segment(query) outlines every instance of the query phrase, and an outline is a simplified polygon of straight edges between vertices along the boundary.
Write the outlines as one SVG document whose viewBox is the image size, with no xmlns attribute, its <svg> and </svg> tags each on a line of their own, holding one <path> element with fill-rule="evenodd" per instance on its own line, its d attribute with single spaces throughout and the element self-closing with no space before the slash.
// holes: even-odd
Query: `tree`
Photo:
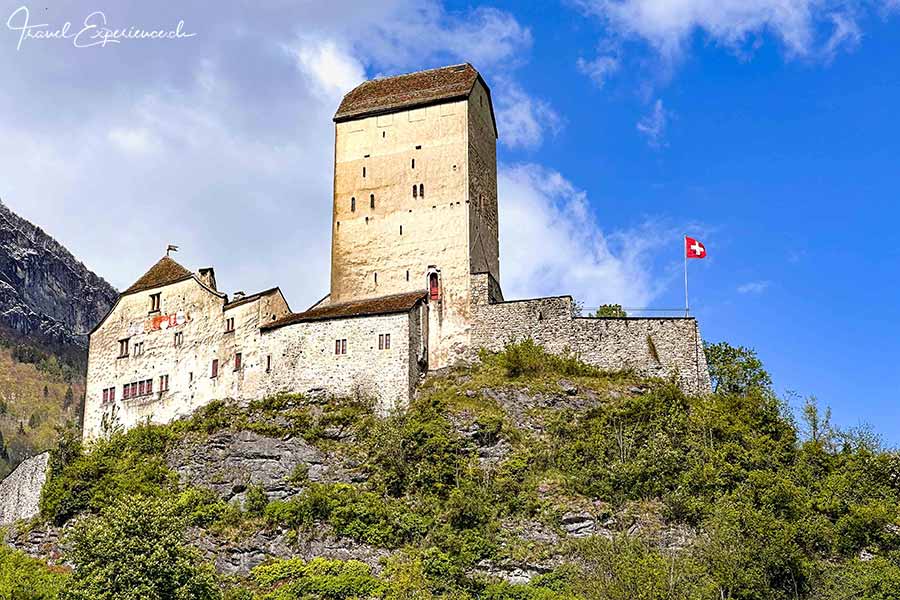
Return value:
<svg viewBox="0 0 900 600">
<path fill-rule="evenodd" d="M 734 347 L 726 342 L 712 343 L 705 342 L 704 346 L 714 393 L 743 395 L 752 390 L 770 390 L 772 383 L 771 378 L 759 359 L 754 350 L 740 346 Z"/>
<path fill-rule="evenodd" d="M 74 401 L 74 394 L 73 389 L 71 385 L 69 385 L 65 394 L 64 399 L 63 408 L 67 410 L 70 408 Z"/>
<path fill-rule="evenodd" d="M 605 304 L 600 306 L 594 315 L 594 317 L 601 318 L 620 318 L 627 317 L 627 314 L 620 304 Z"/>
<path fill-rule="evenodd" d="M 138 496 L 126 497 L 104 509 L 98 516 L 90 517 L 78 523 L 68 538 L 71 549 L 68 557 L 75 565 L 75 571 L 69 585 L 60 600 L 167 600 L 172 599 L 219 600 L 221 596 L 212 567 L 202 561 L 198 551 L 186 545 L 184 539 L 185 519 L 178 514 L 172 501 Z"/>
</svg>

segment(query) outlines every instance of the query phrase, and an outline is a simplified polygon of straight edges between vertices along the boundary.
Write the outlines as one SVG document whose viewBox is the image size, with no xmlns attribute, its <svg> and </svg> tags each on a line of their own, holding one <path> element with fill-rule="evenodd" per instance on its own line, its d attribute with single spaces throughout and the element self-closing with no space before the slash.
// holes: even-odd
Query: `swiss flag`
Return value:
<svg viewBox="0 0 900 600">
<path fill-rule="evenodd" d="M 693 238 L 685 236 L 685 246 L 686 258 L 691 259 L 699 259 L 706 258 L 707 254 L 705 246 L 699 241 Z"/>
</svg>

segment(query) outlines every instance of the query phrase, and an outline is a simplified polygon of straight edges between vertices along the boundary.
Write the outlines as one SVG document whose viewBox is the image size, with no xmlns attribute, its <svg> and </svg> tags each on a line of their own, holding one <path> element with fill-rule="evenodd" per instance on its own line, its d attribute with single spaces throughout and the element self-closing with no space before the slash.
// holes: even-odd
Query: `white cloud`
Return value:
<svg viewBox="0 0 900 600">
<path fill-rule="evenodd" d="M 665 137 L 666 130 L 670 114 L 665 108 L 662 99 L 657 99 L 651 112 L 638 121 L 636 127 L 638 131 L 646 137 L 649 146 L 656 149 L 666 146 Z"/>
<path fill-rule="evenodd" d="M 152 133 L 147 128 L 133 128 L 124 127 L 111 129 L 107 135 L 108 140 L 124 151 L 134 154 L 146 154 L 154 152 L 159 149 L 159 144 Z"/>
<path fill-rule="evenodd" d="M 668 237 L 657 225 L 647 224 L 634 230 L 604 233 L 592 215 L 586 193 L 576 188 L 558 172 L 533 164 L 501 166 L 499 175 L 501 254 L 501 277 L 505 297 L 509 299 L 566 294 L 571 294 L 589 306 L 598 306 L 605 303 L 618 303 L 628 307 L 644 307 L 661 292 L 661 279 L 652 275 L 652 254 Z M 540 252 L 535 252 L 535 243 L 540 243 Z"/>
<path fill-rule="evenodd" d="M 345 93 L 366 79 L 364 66 L 359 61 L 345 50 L 340 48 L 334 40 L 319 40 L 307 38 L 299 41 L 294 45 L 288 47 L 289 52 L 293 53 L 297 60 L 298 68 L 313 82 L 320 94 L 329 99 L 339 98 Z"/>
<path fill-rule="evenodd" d="M 578 69 L 583 73 L 589 76 L 595 83 L 598 87 L 603 87 L 609 78 L 617 72 L 621 66 L 621 62 L 618 57 L 609 55 L 599 55 L 594 59 L 589 61 L 582 58 L 578 58 L 577 65 Z"/>
<path fill-rule="evenodd" d="M 743 284 L 737 287 L 737 291 L 741 294 L 760 294 L 766 291 L 770 287 L 771 282 L 763 280 L 758 281 L 754 281 Z"/>
<path fill-rule="evenodd" d="M 645 43 L 657 53 L 668 68 L 682 60 L 695 36 L 701 34 L 708 40 L 743 55 L 760 44 L 768 34 L 779 40 L 788 58 L 802 58 L 827 61 L 841 49 L 853 47 L 861 37 L 859 21 L 868 12 L 886 13 L 900 4 L 897 0 L 575 0 L 582 11 L 601 20 L 608 33 L 603 42 L 608 44 L 624 40 L 635 40 Z"/>
<path fill-rule="evenodd" d="M 531 96 L 511 81 L 501 79 L 493 94 L 500 138 L 501 142 L 510 147 L 532 148 L 540 145 L 547 133 L 555 134 L 562 125 L 562 119 L 546 102 Z"/>
</svg>

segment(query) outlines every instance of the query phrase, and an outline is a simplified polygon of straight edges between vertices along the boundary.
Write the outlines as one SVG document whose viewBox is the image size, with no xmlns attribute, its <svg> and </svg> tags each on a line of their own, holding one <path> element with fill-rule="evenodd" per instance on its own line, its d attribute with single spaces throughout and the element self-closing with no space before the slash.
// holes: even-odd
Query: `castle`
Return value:
<svg viewBox="0 0 900 600">
<path fill-rule="evenodd" d="M 687 392 L 708 392 L 710 381 L 698 326 L 693 318 L 581 318 L 570 296 L 506 301 L 500 288 L 496 144 L 498 135 L 490 91 L 480 74 L 469 63 L 365 82 L 346 94 L 335 115 L 335 152 L 330 293 L 307 311 L 293 313 L 279 288 L 231 297 L 217 289 L 213 268 L 191 272 L 166 255 L 120 295 L 112 309 L 91 333 L 84 422 L 85 438 L 100 436 L 105 417 L 127 427 L 147 418 L 163 423 L 222 397 L 248 401 L 279 392 L 361 394 L 375 399 L 382 412 L 406 406 L 424 373 L 475 358 L 478 349 L 499 350 L 509 340 L 530 337 L 552 352 L 575 351 L 585 362 L 606 369 L 631 369 L 648 376 L 674 377 Z"/>
</svg>

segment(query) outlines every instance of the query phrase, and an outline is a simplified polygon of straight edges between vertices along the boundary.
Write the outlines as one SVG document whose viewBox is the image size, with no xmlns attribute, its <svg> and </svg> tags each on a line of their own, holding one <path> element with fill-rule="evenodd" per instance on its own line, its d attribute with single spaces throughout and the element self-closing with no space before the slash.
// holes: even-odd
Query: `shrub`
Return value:
<svg viewBox="0 0 900 600">
<path fill-rule="evenodd" d="M 48 566 L 42 562 L 5 546 L 0 545 L 0 598 L 7 600 L 56 600 L 70 578 L 67 570 Z"/>
<path fill-rule="evenodd" d="M 261 600 L 292 600 L 304 598 L 314 598 L 336 600 L 352 598 L 380 598 L 384 592 L 384 584 L 371 573 L 371 569 L 363 563 L 355 561 L 344 561 L 316 558 L 308 562 L 296 558 L 278 561 L 257 567 L 252 571 L 252 579 L 262 590 Z"/>
<path fill-rule="evenodd" d="M 75 573 L 60 600 L 134 600 L 190 598 L 194 600 L 218 600 L 221 596 L 212 567 L 202 562 L 198 551 L 185 545 L 184 539 L 185 521 L 171 501 L 136 496 L 122 499 L 103 509 L 100 515 L 87 518 L 76 525 L 67 539 L 71 547 L 68 557 L 76 566 Z"/>
</svg>

